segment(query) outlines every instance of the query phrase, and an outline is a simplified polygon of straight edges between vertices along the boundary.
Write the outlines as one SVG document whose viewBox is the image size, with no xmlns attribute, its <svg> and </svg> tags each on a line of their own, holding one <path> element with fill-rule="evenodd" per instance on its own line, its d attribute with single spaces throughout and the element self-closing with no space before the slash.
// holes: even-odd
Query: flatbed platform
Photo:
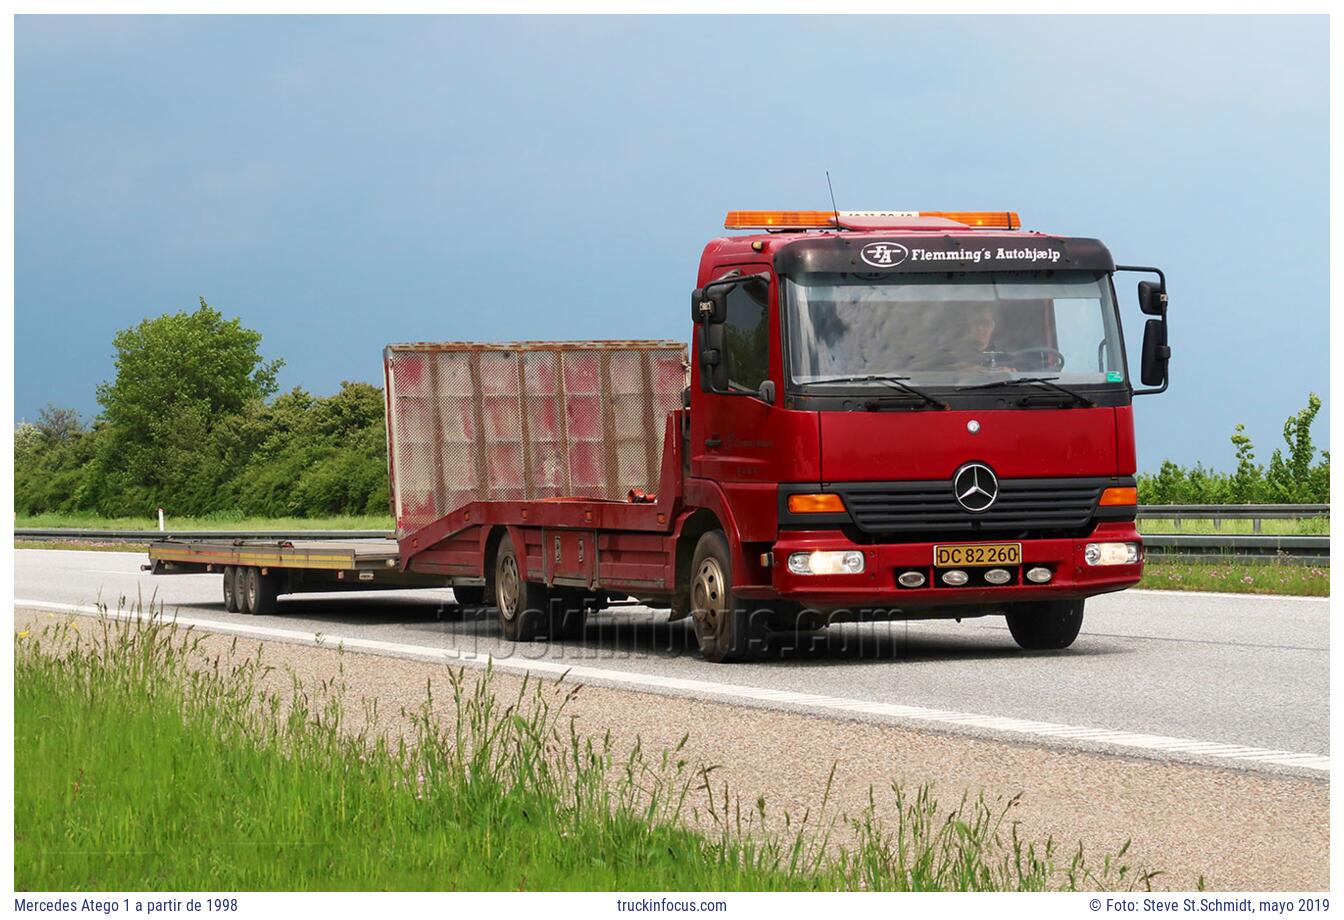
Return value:
<svg viewBox="0 0 1344 920">
<path fill-rule="evenodd" d="M 220 571 L 227 565 L 339 571 L 396 570 L 400 556 L 397 541 L 389 539 L 333 540 L 165 540 L 150 544 L 149 555 L 154 571 L 169 574 L 175 570 Z"/>
</svg>

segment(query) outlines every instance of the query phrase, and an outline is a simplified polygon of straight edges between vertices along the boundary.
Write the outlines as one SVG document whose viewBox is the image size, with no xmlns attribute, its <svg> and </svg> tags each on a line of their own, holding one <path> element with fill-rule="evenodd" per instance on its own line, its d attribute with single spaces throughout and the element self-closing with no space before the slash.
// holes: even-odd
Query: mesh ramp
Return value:
<svg viewBox="0 0 1344 920">
<path fill-rule="evenodd" d="M 687 380 L 686 348 L 679 341 L 624 341 L 481 343 L 413 343 L 388 345 L 384 353 L 391 502 L 398 535 L 410 534 L 472 502 L 537 500 L 567 497 L 624 501 L 631 490 L 656 491 L 659 479 L 664 421 L 668 413 L 680 407 Z"/>
</svg>

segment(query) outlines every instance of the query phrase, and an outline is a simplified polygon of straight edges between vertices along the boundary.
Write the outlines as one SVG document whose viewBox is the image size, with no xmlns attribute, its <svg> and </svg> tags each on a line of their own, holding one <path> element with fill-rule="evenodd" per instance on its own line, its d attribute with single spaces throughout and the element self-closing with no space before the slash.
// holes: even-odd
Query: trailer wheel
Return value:
<svg viewBox="0 0 1344 920">
<path fill-rule="evenodd" d="M 752 611 L 738 605 L 732 591 L 731 555 L 726 537 L 722 531 L 708 531 L 700 537 L 693 556 L 690 593 L 691 611 L 696 637 L 703 656 L 709 661 L 720 662 L 742 660 L 759 651 L 764 644 L 768 627 L 763 617 L 752 617 Z"/>
<path fill-rule="evenodd" d="M 223 571 L 222 584 L 224 606 L 227 612 L 238 612 L 239 608 L 235 566 L 230 565 L 225 567 Z"/>
<path fill-rule="evenodd" d="M 1080 632 L 1084 614 L 1084 600 L 1073 600 L 1016 604 L 1011 606 L 1006 615 L 1008 627 L 1014 639 L 1021 648 L 1029 650 L 1057 650 L 1069 647 Z"/>
<path fill-rule="evenodd" d="M 234 612 L 246 613 L 246 593 L 247 567 L 241 566 L 230 566 L 234 598 Z"/>
<path fill-rule="evenodd" d="M 548 625 L 548 591 L 544 585 L 522 580 L 519 562 L 509 535 L 505 535 L 498 546 L 494 570 L 496 608 L 504 635 L 512 641 L 532 641 L 544 633 Z"/>
<path fill-rule="evenodd" d="M 263 574 L 258 567 L 249 567 L 245 569 L 244 583 L 243 608 L 246 613 L 253 615 L 270 615 L 276 613 L 279 588 L 279 577 L 275 573 Z"/>
</svg>

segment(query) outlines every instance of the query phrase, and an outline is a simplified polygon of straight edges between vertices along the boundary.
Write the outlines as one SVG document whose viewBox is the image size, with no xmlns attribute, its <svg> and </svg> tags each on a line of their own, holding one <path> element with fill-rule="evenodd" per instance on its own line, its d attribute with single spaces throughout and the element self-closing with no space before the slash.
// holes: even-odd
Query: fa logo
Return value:
<svg viewBox="0 0 1344 920">
<path fill-rule="evenodd" d="M 886 268 L 893 267 L 902 263 L 908 255 L 907 247 L 899 243 L 882 241 L 868 244 L 861 249 L 860 255 L 863 261 L 869 265 L 880 268 Z"/>
</svg>

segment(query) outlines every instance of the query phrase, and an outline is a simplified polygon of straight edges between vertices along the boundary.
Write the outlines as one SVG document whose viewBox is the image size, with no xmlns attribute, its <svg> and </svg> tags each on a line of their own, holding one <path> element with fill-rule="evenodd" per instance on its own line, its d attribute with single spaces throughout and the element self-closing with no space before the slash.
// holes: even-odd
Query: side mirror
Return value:
<svg viewBox="0 0 1344 920">
<path fill-rule="evenodd" d="M 1143 281 L 1137 285 L 1139 306 L 1143 314 L 1157 318 L 1145 322 L 1140 377 L 1146 388 L 1133 390 L 1133 395 L 1155 394 L 1165 392 L 1169 383 L 1168 364 L 1171 352 L 1168 345 L 1167 316 L 1168 299 L 1164 272 L 1157 267 L 1132 265 L 1115 265 L 1116 272 L 1139 272 L 1157 276 L 1157 281 Z"/>
<path fill-rule="evenodd" d="M 1155 316 L 1165 316 L 1167 305 L 1167 295 L 1162 285 L 1158 282 L 1142 281 L 1138 283 L 1138 300 L 1141 311 L 1146 315 Z"/>
<path fill-rule="evenodd" d="M 728 288 L 724 286 L 716 286 L 708 289 L 698 288 L 693 291 L 691 299 L 691 317 L 693 323 L 700 323 L 721 324 L 727 319 L 727 294 Z"/>
<path fill-rule="evenodd" d="M 1157 387 L 1164 387 L 1167 381 L 1169 360 L 1171 351 L 1167 341 L 1167 326 L 1164 319 L 1150 319 L 1145 324 L 1141 364 L 1141 379 L 1144 386 Z"/>
<path fill-rule="evenodd" d="M 724 345 L 725 333 L 723 324 L 712 322 L 703 326 L 700 359 L 700 376 L 701 388 L 703 392 L 720 393 L 727 392 L 729 388 L 729 373 L 727 363 L 724 359 Z"/>
</svg>

